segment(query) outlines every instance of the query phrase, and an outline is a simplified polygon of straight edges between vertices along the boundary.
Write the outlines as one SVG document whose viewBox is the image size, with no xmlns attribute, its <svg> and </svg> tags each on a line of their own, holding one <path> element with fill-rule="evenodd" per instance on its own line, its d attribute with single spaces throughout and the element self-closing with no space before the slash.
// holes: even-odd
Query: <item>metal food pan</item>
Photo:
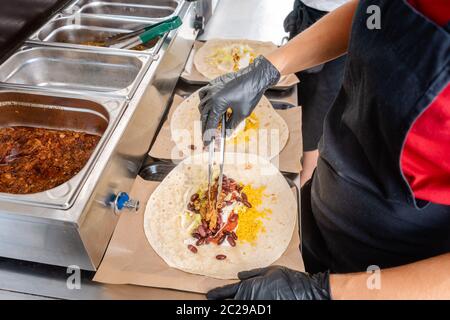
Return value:
<svg viewBox="0 0 450 320">
<path fill-rule="evenodd" d="M 76 13 L 79 14 L 89 14 L 107 16 L 119 18 L 144 19 L 164 19 L 176 14 L 178 11 L 180 4 L 178 0 L 77 0 L 64 11 L 70 14 Z"/>
<path fill-rule="evenodd" d="M 36 87 L 59 91 L 78 92 L 95 92 L 103 94 L 131 97 L 139 84 L 143 72 L 149 58 L 148 56 L 113 53 L 97 52 L 86 50 L 68 49 L 52 47 L 26 47 L 16 53 L 0 66 L 0 82 L 27 87 Z"/>
<path fill-rule="evenodd" d="M 124 100 L 95 100 L 67 95 L 50 95 L 29 91 L 16 91 L 5 89 L 0 89 L 0 127 L 22 126 L 64 130 L 70 130 L 99 135 L 101 138 L 90 158 L 81 171 L 69 180 L 58 186 L 49 190 L 32 194 L 16 194 L 0 193 L 0 201 L 14 202 L 28 205 L 62 209 L 68 209 L 73 203 L 76 196 L 102 149 L 114 127 L 117 120 L 124 107 Z"/>
<path fill-rule="evenodd" d="M 152 24 L 151 22 L 126 19 L 115 19 L 106 17 L 87 15 L 76 15 L 57 17 L 46 24 L 28 39 L 31 41 L 45 42 L 47 44 L 56 44 L 62 46 L 81 46 L 85 48 L 92 48 L 94 46 L 86 45 L 87 42 L 101 42 L 110 37 L 122 33 L 127 33 L 138 29 L 146 25 Z M 164 37 L 162 37 L 145 45 L 147 49 L 140 52 L 153 54 L 157 52 L 163 41 Z M 109 48 L 94 47 L 95 49 L 100 49 L 112 50 Z"/>
<path fill-rule="evenodd" d="M 87 133 L 102 136 L 108 126 L 109 118 L 107 111 L 99 105 L 85 102 L 83 106 L 77 107 L 67 107 L 53 104 L 49 104 L 45 101 L 41 102 L 41 98 L 37 99 L 25 99 L 21 96 L 9 93 L 0 93 L 0 128 L 15 126 L 35 127 L 59 130 L 69 130 Z"/>
</svg>

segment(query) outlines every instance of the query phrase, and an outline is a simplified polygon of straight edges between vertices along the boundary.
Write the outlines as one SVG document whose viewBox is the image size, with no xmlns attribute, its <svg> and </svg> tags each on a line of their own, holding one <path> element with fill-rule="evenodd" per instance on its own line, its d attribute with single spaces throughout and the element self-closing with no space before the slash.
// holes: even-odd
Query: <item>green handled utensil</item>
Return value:
<svg viewBox="0 0 450 320">
<path fill-rule="evenodd" d="M 163 24 L 161 23 L 171 22 L 176 20 L 178 19 L 177 15 L 166 20 L 163 20 L 157 23 L 143 27 L 128 33 L 120 33 L 110 37 L 106 39 L 105 43 L 108 47 L 112 45 L 116 44 L 130 38 L 134 36 L 136 36 L 157 26 Z"/>
<path fill-rule="evenodd" d="M 149 25 L 131 32 L 124 33 L 120 33 L 110 37 L 105 41 L 105 45 L 108 47 L 123 41 L 130 38 L 134 36 L 140 35 L 142 33 L 160 25 L 167 22 L 172 22 L 178 20 L 179 18 L 177 15 L 166 20 L 163 20 L 157 23 Z"/>
<path fill-rule="evenodd" d="M 109 46 L 111 48 L 126 49 L 130 49 L 138 45 L 147 43 L 149 41 L 155 38 L 163 35 L 168 32 L 177 28 L 182 25 L 181 19 L 177 16 L 176 16 L 164 21 L 163 21 L 151 26 L 144 28 L 144 32 L 140 34 L 134 35 L 141 30 L 136 31 L 132 33 L 133 35 L 127 34 L 131 37 L 126 37 L 126 38 Z"/>
</svg>

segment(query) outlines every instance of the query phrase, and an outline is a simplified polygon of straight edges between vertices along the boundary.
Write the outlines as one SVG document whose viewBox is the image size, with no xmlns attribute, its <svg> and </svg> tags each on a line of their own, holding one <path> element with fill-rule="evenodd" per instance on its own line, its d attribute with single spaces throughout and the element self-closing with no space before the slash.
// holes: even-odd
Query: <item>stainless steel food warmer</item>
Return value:
<svg viewBox="0 0 450 320">
<path fill-rule="evenodd" d="M 68 13 L 86 14 L 116 17 L 128 17 L 134 19 L 158 19 L 167 18 L 178 13 L 180 6 L 180 0 L 153 0 L 151 1 L 145 0 L 77 0 L 64 11 Z"/>
<path fill-rule="evenodd" d="M 52 90 L 93 92 L 111 95 L 125 96 L 130 99 L 137 88 L 150 60 L 149 56 L 105 52 L 101 54 L 93 51 L 76 49 L 69 50 L 55 47 L 29 47 L 25 46 L 12 56 L 0 66 L 0 82 L 18 85 L 29 88 L 38 87 Z"/>
<path fill-rule="evenodd" d="M 97 43 L 107 38 L 120 33 L 126 33 L 137 29 L 143 25 L 150 25 L 156 23 L 155 18 L 149 21 L 145 20 L 141 20 L 131 19 L 127 17 L 113 18 L 102 16 L 96 16 L 85 14 L 72 14 L 68 16 L 64 15 L 58 15 L 33 34 L 29 39 L 31 43 L 37 43 L 44 42 L 48 45 L 56 45 L 64 47 L 75 48 L 79 47 L 85 48 L 87 43 Z M 140 52 L 152 54 L 158 51 L 164 39 L 164 36 L 157 41 L 153 41 L 149 44 L 143 45 L 146 49 Z M 97 47 L 98 50 L 112 51 L 108 48 Z M 137 52 L 132 50 L 120 50 L 126 51 Z"/>
<path fill-rule="evenodd" d="M 78 0 L 72 2 L 47 22 L 15 53 L 0 66 L 0 126 L 20 125 L 79 130 L 101 135 L 101 139 L 86 166 L 70 180 L 53 189 L 33 194 L 19 195 L 0 193 L 0 256 L 61 266 L 75 265 L 87 270 L 95 270 L 101 261 L 122 208 L 138 206 L 132 200 L 125 197 L 135 179 L 167 107 L 174 88 L 184 66 L 196 36 L 193 24 L 197 4 L 181 0 Z M 94 41 L 119 32 L 125 32 L 173 15 L 178 15 L 184 21 L 182 26 L 158 40 L 157 44 L 143 52 L 93 47 L 79 44 L 85 41 Z"/>
</svg>

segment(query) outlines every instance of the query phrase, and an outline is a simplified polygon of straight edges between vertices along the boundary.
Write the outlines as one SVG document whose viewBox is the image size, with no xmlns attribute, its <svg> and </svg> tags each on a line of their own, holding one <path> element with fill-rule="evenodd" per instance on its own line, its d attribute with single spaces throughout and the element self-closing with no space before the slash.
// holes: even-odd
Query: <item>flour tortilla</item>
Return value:
<svg viewBox="0 0 450 320">
<path fill-rule="evenodd" d="M 259 126 L 258 130 L 254 130 L 250 133 L 248 142 L 242 139 L 238 140 L 239 144 L 234 142 L 233 137 L 243 130 L 244 124 L 241 123 L 235 132 L 226 142 L 226 152 L 248 153 L 257 154 L 266 158 L 271 159 L 278 155 L 286 145 L 289 137 L 289 130 L 287 125 L 283 118 L 274 110 L 269 100 L 264 95 L 253 112 L 259 121 Z M 173 159 L 181 151 L 184 157 L 194 154 L 199 153 L 204 151 L 201 128 L 200 115 L 198 108 L 200 101 L 199 96 L 197 91 L 178 105 L 172 116 L 170 123 L 171 133 L 172 139 L 177 146 L 177 150 L 173 150 L 174 154 Z"/>
<path fill-rule="evenodd" d="M 206 42 L 196 53 L 194 57 L 194 64 L 196 68 L 202 75 L 211 80 L 225 73 L 233 71 L 234 70 L 223 70 L 214 63 L 210 57 L 215 54 L 218 50 L 232 46 L 239 45 L 246 45 L 250 47 L 256 56 L 268 54 L 278 48 L 276 45 L 270 42 L 265 42 L 249 40 L 235 39 L 211 39 Z"/>
<path fill-rule="evenodd" d="M 275 167 L 267 160 L 252 154 L 226 154 L 225 159 L 224 174 L 243 184 L 250 184 L 254 187 L 266 186 L 265 193 L 269 197 L 263 197 L 263 203 L 258 209 L 268 208 L 273 212 L 268 215 L 269 219 L 262 219 L 266 231 L 259 234 L 255 245 L 237 240 L 237 247 L 225 246 L 218 246 L 214 244 L 199 246 L 196 255 L 188 250 L 186 242 L 192 238 L 181 226 L 180 214 L 186 212 L 186 207 L 191 195 L 197 191 L 199 187 L 206 187 L 208 154 L 202 153 L 184 160 L 166 177 L 153 193 L 148 201 L 144 217 L 144 227 L 146 236 L 150 244 L 159 256 L 171 267 L 191 273 L 222 279 L 236 279 L 239 271 L 268 266 L 280 258 L 290 242 L 296 222 L 296 200 L 285 179 Z M 223 254 L 228 257 L 224 260 L 218 260 L 214 257 L 219 254 Z"/>
</svg>

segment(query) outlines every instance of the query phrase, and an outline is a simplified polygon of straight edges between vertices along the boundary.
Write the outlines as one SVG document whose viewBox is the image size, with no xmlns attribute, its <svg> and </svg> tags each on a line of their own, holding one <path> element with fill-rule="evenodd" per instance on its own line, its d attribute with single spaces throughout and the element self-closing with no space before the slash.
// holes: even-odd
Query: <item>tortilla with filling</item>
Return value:
<svg viewBox="0 0 450 320">
<path fill-rule="evenodd" d="M 196 53 L 194 57 L 194 64 L 197 70 L 208 79 L 213 79 L 226 73 L 237 71 L 249 65 L 257 56 L 267 54 L 276 49 L 278 47 L 270 42 L 264 42 L 249 40 L 212 39 L 206 42 Z"/>
<path fill-rule="evenodd" d="M 250 242 L 238 238 L 235 246 L 211 244 L 197 246 L 197 253 L 193 252 L 187 248 L 192 242 L 192 229 L 186 226 L 183 220 L 191 195 L 199 190 L 205 190 L 207 183 L 207 166 L 208 158 L 207 153 L 202 153 L 184 160 L 168 175 L 151 196 L 147 204 L 144 219 L 144 227 L 146 236 L 150 244 L 159 256 L 171 267 L 191 273 L 222 279 L 236 279 L 238 272 L 254 268 L 265 267 L 275 262 L 283 254 L 291 240 L 296 221 L 296 200 L 285 179 L 277 169 L 268 161 L 264 158 L 249 154 L 225 154 L 224 174 L 243 185 L 260 191 L 261 203 L 257 203 L 253 209 L 266 213 L 257 219 L 262 225 L 254 240 Z M 239 234 L 239 228 L 250 228 L 242 224 L 247 213 L 243 213 L 239 218 L 236 230 Z M 216 259 L 219 254 L 227 257 L 222 260 Z M 254 202 L 251 194 L 248 194 L 248 200 Z"/>
<path fill-rule="evenodd" d="M 289 130 L 287 125 L 283 118 L 274 110 L 269 100 L 263 96 L 251 115 L 238 126 L 226 141 L 226 152 L 248 153 L 257 154 L 266 158 L 271 159 L 278 155 L 286 145 L 289 137 Z M 184 157 L 204 151 L 201 128 L 200 115 L 198 108 L 200 101 L 197 91 L 181 103 L 173 113 L 170 124 L 172 140 L 175 142 L 178 150 L 174 151 L 181 151 Z"/>
</svg>

